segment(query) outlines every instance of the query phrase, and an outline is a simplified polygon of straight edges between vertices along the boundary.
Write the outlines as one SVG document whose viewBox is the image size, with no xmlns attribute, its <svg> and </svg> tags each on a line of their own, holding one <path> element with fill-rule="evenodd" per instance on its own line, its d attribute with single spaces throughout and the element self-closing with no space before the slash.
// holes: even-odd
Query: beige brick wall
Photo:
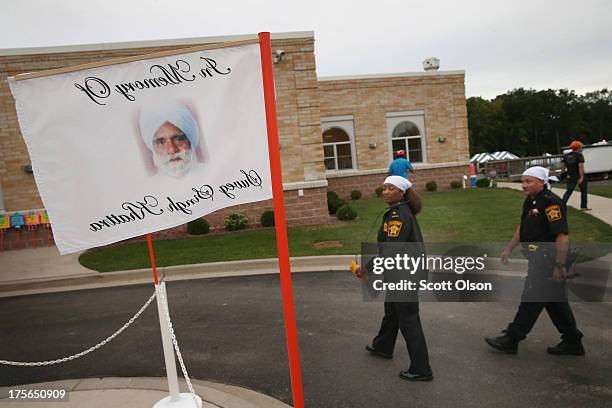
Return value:
<svg viewBox="0 0 612 408">
<path fill-rule="evenodd" d="M 366 170 L 386 168 L 391 160 L 389 153 L 389 141 L 386 113 L 420 110 L 424 111 L 426 142 L 428 163 L 468 162 L 469 158 L 469 148 L 464 81 L 464 74 L 442 73 L 433 75 L 419 75 L 357 79 L 322 80 L 318 83 L 321 102 L 320 113 L 322 117 L 352 115 L 354 121 L 356 156 L 359 170 Z M 446 137 L 446 143 L 438 143 L 438 137 Z M 376 143 L 376 149 L 369 149 L 368 143 Z"/>
<path fill-rule="evenodd" d="M 323 155 L 320 143 L 319 103 L 314 52 L 314 38 L 304 38 L 272 40 L 272 49 L 282 49 L 286 52 L 282 62 L 274 65 L 277 101 L 277 108 L 284 182 L 296 182 L 323 179 Z M 23 210 L 43 207 L 33 176 L 22 171 L 21 165 L 30 163 L 29 155 L 19 129 L 13 100 L 7 81 L 7 77 L 26 72 L 32 72 L 81 64 L 166 50 L 183 48 L 185 46 L 130 48 L 129 49 L 14 56 L 0 56 L 0 185 L 3 191 L 5 211 Z"/>
<path fill-rule="evenodd" d="M 277 101 L 277 113 L 283 170 L 283 182 L 307 181 L 324 179 L 323 152 L 321 144 L 318 84 L 316 73 L 316 66 L 314 52 L 314 38 L 309 39 L 273 41 L 272 49 L 282 49 L 286 52 L 281 63 L 275 65 L 275 82 Z"/>
</svg>

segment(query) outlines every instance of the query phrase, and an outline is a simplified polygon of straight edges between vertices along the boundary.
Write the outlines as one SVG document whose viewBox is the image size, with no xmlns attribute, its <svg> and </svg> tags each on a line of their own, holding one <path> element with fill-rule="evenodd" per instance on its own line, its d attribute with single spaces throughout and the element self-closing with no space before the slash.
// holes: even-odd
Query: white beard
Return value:
<svg viewBox="0 0 612 408">
<path fill-rule="evenodd" d="M 193 161 L 194 154 L 191 148 L 189 149 L 172 155 L 162 154 L 153 151 L 153 159 L 155 167 L 167 175 L 174 178 L 180 178 L 187 174 L 191 168 Z"/>
</svg>

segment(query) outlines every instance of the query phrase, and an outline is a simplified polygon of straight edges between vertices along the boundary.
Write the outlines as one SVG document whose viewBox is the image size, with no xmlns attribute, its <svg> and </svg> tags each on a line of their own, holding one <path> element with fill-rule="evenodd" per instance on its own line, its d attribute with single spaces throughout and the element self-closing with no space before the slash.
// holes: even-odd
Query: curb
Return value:
<svg viewBox="0 0 612 408">
<path fill-rule="evenodd" d="M 152 283 L 151 268 L 103 273 L 93 271 L 85 274 L 0 282 L 0 297 L 5 297 L 43 293 L 121 286 Z M 272 274 L 278 273 L 278 258 L 235 261 L 161 267 L 157 267 L 158 275 L 166 282 L 194 279 L 201 279 Z M 332 255 L 326 256 L 292 257 L 290 261 L 292 273 L 339 271 L 348 271 L 350 262 L 360 256 L 350 255 Z M 489 258 L 489 262 L 493 265 L 495 274 L 505 276 L 519 276 L 524 275 L 526 260 L 511 260 L 510 264 L 502 265 L 497 258 Z M 516 271 L 518 264 L 522 265 L 519 272 Z"/>
<path fill-rule="evenodd" d="M 93 271 L 85 274 L 8 281 L 0 282 L 0 298 L 24 295 L 121 286 L 152 283 L 151 268 L 101 273 Z M 200 264 L 170 266 L 157 268 L 158 276 L 167 282 L 195 279 L 202 279 L 278 274 L 278 258 L 263 259 L 219 262 Z M 355 259 L 359 260 L 359 256 L 351 255 L 333 255 L 327 256 L 290 257 L 291 273 L 316 272 L 343 272 L 348 271 L 350 262 Z M 487 262 L 487 268 L 482 274 L 507 277 L 525 277 L 527 269 L 527 261 L 523 259 L 511 258 L 507 264 L 502 264 L 499 258 L 488 257 Z M 612 279 L 607 282 L 606 288 L 612 288 Z M 591 283 L 586 279 L 582 279 L 580 283 L 587 284 Z M 429 273 L 449 273 L 447 272 L 434 270 Z"/>
<path fill-rule="evenodd" d="M 101 273 L 93 271 L 86 274 L 19 280 L 0 282 L 0 297 L 4 297 L 52 292 L 152 283 L 152 274 L 150 268 L 133 270 Z M 278 273 L 278 258 L 220 262 L 200 264 L 157 267 L 158 275 L 168 282 L 182 280 L 270 274 Z M 338 256 L 326 256 L 296 257 L 290 258 L 292 272 L 337 271 L 347 271 L 351 260 L 356 258 L 352 255 L 342 255 Z"/>
</svg>

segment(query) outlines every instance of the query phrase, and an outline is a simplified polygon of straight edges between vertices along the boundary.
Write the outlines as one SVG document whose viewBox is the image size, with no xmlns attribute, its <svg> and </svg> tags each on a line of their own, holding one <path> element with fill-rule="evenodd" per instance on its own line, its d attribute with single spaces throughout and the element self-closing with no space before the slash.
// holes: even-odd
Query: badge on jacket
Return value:
<svg viewBox="0 0 612 408">
<path fill-rule="evenodd" d="M 388 224 L 387 233 L 388 231 L 388 237 L 398 237 L 402 227 L 402 222 L 400 221 L 390 221 Z"/>
<path fill-rule="evenodd" d="M 546 207 L 545 212 L 547 217 L 549 221 L 556 221 L 561 219 L 562 215 L 561 210 L 559 205 L 558 206 L 557 204 Z"/>
</svg>

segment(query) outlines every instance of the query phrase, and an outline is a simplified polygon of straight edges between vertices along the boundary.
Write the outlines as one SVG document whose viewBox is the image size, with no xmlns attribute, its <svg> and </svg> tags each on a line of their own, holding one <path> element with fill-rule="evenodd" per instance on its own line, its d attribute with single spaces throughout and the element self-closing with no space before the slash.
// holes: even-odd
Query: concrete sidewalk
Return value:
<svg viewBox="0 0 612 408">
<path fill-rule="evenodd" d="M 153 283 L 151 268 L 102 273 L 85 268 L 78 263 L 78 254 L 61 256 L 56 248 L 38 248 L 9 251 L 0 253 L 0 297 L 4 297 L 73 290 Z M 158 278 L 167 282 L 181 280 L 198 279 L 278 273 L 278 259 L 266 259 L 248 260 L 162 267 L 157 268 Z M 351 261 L 357 258 L 353 255 L 340 255 L 338 256 L 318 256 L 290 258 L 292 273 L 303 272 L 348 270 Z"/>
<path fill-rule="evenodd" d="M 68 392 L 68 400 L 55 402 L 31 401 L 32 405 L 42 408 L 80 408 L 84 407 L 91 408 L 125 407 L 134 408 L 151 408 L 159 401 L 168 396 L 168 385 L 165 378 L 91 378 L 59 381 L 25 385 L 0 388 L 0 407 L 14 407 L 16 402 L 26 402 L 10 399 L 10 390 L 63 389 Z M 290 406 L 278 400 L 245 388 L 206 381 L 192 380 L 195 393 L 200 396 L 203 402 L 202 408 L 289 408 Z M 184 381 L 179 384 L 181 393 L 189 393 L 188 389 Z"/>
<path fill-rule="evenodd" d="M 586 213 L 605 222 L 610 225 L 612 225 L 612 199 L 592 194 L 588 194 L 588 207 L 592 209 Z M 580 191 L 575 190 L 571 196 L 567 204 L 572 207 L 580 210 Z M 523 191 L 520 183 L 500 182 L 496 185 L 500 188 L 506 188 Z M 563 188 L 552 188 L 553 192 L 560 197 L 563 197 L 566 190 Z"/>
</svg>

